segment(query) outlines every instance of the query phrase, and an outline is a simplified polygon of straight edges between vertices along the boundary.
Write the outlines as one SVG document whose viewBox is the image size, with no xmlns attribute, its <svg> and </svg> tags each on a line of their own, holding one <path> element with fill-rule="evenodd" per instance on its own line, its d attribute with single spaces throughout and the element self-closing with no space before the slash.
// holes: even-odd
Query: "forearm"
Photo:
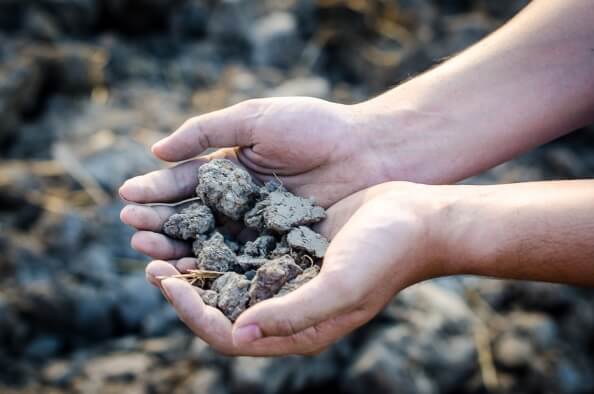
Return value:
<svg viewBox="0 0 594 394">
<path fill-rule="evenodd" d="M 460 189 L 442 216 L 444 247 L 444 256 L 447 256 L 448 273 L 485 275 L 497 277 L 569 283 L 594 286 L 594 180 L 577 181 L 541 182 L 487 186 L 453 186 Z"/>
<path fill-rule="evenodd" d="M 506 25 L 479 43 L 432 70 L 376 98 L 357 106 L 357 110 L 371 136 L 375 151 L 387 157 L 384 171 L 387 179 L 402 179 L 428 183 L 448 183 L 460 180 L 507 160 L 533 147 L 594 121 L 594 8 L 591 2 L 579 0 L 536 0 Z"/>
</svg>

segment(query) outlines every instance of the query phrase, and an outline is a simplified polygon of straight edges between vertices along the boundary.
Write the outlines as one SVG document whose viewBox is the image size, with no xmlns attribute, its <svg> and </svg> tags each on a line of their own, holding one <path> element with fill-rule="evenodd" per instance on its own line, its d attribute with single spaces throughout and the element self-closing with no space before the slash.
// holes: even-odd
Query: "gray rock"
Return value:
<svg viewBox="0 0 594 394">
<path fill-rule="evenodd" d="M 102 186 L 106 189 L 112 192 L 117 191 L 124 181 L 139 174 L 150 172 L 159 168 L 159 163 L 147 150 L 145 146 L 127 137 L 115 138 L 114 143 L 108 145 L 100 148 L 81 158 L 80 159 L 85 170 Z"/>
<path fill-rule="evenodd" d="M 286 12 L 275 12 L 257 20 L 250 32 L 250 42 L 252 49 L 252 57 L 255 64 L 259 66 L 271 66 L 283 68 L 287 68 L 297 62 L 301 53 L 303 47 L 303 43 L 299 35 L 296 18 L 291 14 Z"/>
<path fill-rule="evenodd" d="M 207 26 L 207 32 L 209 37 L 218 42 L 230 46 L 235 49 L 232 53 L 237 51 L 241 52 L 247 44 L 249 32 L 255 19 L 258 14 L 258 4 L 250 0 L 222 0 L 217 3 L 212 10 Z"/>
<path fill-rule="evenodd" d="M 218 303 L 218 295 L 216 291 L 212 290 L 205 290 L 198 287 L 197 290 L 203 301 L 206 305 L 214 307 L 217 307 Z"/>
<path fill-rule="evenodd" d="M 250 302 L 250 306 L 269 298 L 273 297 L 283 286 L 288 281 L 292 280 L 303 272 L 301 268 L 296 264 L 291 256 L 287 255 L 268 262 L 264 264 L 258 269 L 249 289 Z"/>
<path fill-rule="evenodd" d="M 379 341 L 371 341 L 368 346 L 363 349 L 346 372 L 346 376 L 342 382 L 342 389 L 347 393 L 375 392 L 400 394 L 427 393 L 437 393 L 438 389 L 433 381 L 422 369 L 417 367 L 405 356 L 387 347 Z"/>
<path fill-rule="evenodd" d="M 281 191 L 276 191 L 270 193 L 265 199 L 257 203 L 250 211 L 246 213 L 244 220 L 246 225 L 250 228 L 257 229 L 261 231 L 266 230 L 283 233 L 289 231 L 294 227 L 316 223 L 326 218 L 325 210 L 322 207 L 316 206 L 314 200 L 296 196 L 290 193 Z"/>
<path fill-rule="evenodd" d="M 329 243 L 326 238 L 307 227 L 303 226 L 292 229 L 287 235 L 287 242 L 290 248 L 299 251 L 303 251 L 316 258 L 323 258 Z"/>
<path fill-rule="evenodd" d="M 319 274 L 320 268 L 316 265 L 310 266 L 312 267 L 307 268 L 299 275 L 294 278 L 283 285 L 275 296 L 282 296 L 291 292 L 297 289 L 305 284 Z"/>
<path fill-rule="evenodd" d="M 198 185 L 196 189 L 196 193 L 206 205 L 234 220 L 239 220 L 245 212 L 249 210 L 258 192 L 258 188 L 253 182 L 251 177 L 248 172 L 228 160 L 222 159 L 215 159 L 199 167 L 198 181 Z"/>
<path fill-rule="evenodd" d="M 29 57 L 25 56 L 20 56 L 10 62 L 0 65 L 0 117 L 3 119 L 0 123 L 0 146 L 16 136 L 18 127 L 21 122 L 21 118 L 23 114 L 31 110 L 37 105 L 38 95 L 42 86 L 43 80 L 41 71 L 37 63 Z"/>
<path fill-rule="evenodd" d="M 208 207 L 199 203 L 192 203 L 191 205 L 181 210 L 181 212 L 176 214 L 171 215 L 163 225 L 163 232 L 171 237 L 184 240 L 195 239 L 199 237 L 199 235 L 209 232 L 214 229 L 215 221 L 213 214 Z"/>
<path fill-rule="evenodd" d="M 28 8 L 23 25 L 23 33 L 31 37 L 32 38 L 47 41 L 55 41 L 59 36 L 61 32 L 54 18 L 49 14 L 37 8 Z"/>
<path fill-rule="evenodd" d="M 253 241 L 249 241 L 244 245 L 243 252 L 244 253 L 250 256 L 259 257 L 266 257 L 270 251 L 274 249 L 276 245 L 276 242 L 274 237 L 270 235 L 260 235 L 257 239 Z"/>
<path fill-rule="evenodd" d="M 276 358 L 271 357 L 265 358 L 241 357 L 233 358 L 230 367 L 231 387 L 234 392 L 271 394 L 280 393 L 290 393 L 307 392 L 309 387 L 315 387 L 336 386 L 336 381 L 340 379 L 344 368 L 344 361 L 352 351 L 346 342 L 342 341 L 316 356 L 288 356 Z"/>
<path fill-rule="evenodd" d="M 121 307 L 124 314 L 128 307 L 117 303 L 122 295 L 110 288 L 98 288 L 86 285 L 79 285 L 70 291 L 72 299 L 75 301 L 74 308 L 74 312 L 71 317 L 72 321 L 78 332 L 83 334 L 87 339 L 100 339 L 107 338 L 115 332 L 115 326 L 113 316 L 116 309 Z M 137 314 L 129 318 L 130 327 L 137 328 L 141 320 L 146 317 Z M 138 280 L 135 286 L 141 286 Z"/>
<path fill-rule="evenodd" d="M 270 259 L 263 257 L 255 257 L 247 255 L 241 255 L 237 257 L 237 265 L 241 271 L 248 271 L 257 269 L 263 265 L 271 261 Z"/>
<path fill-rule="evenodd" d="M 209 16 L 209 9 L 203 0 L 188 0 L 183 3 L 171 13 L 169 25 L 173 34 L 178 37 L 188 37 L 197 38 L 205 35 Z"/>
<path fill-rule="evenodd" d="M 181 324 L 174 308 L 173 308 L 168 304 L 166 304 L 150 313 L 142 322 L 142 332 L 144 336 L 151 337 L 166 335 L 172 331 L 175 327 L 179 327 Z"/>
<path fill-rule="evenodd" d="M 199 253 L 197 257 L 198 264 L 198 268 L 202 270 L 224 272 L 229 271 L 232 266 L 236 263 L 237 257 L 224 241 L 224 237 L 216 231 L 208 240 L 203 242 Z"/>
<path fill-rule="evenodd" d="M 118 317 L 126 328 L 130 330 L 141 328 L 144 321 L 148 316 L 160 307 L 163 301 L 160 292 L 146 281 L 144 273 L 127 276 L 122 282 L 117 304 Z"/>
<path fill-rule="evenodd" d="M 42 335 L 32 340 L 28 345 L 24 352 L 26 357 L 31 358 L 37 360 L 44 360 L 56 355 L 60 349 L 62 345 L 62 341 L 55 336 L 46 335 Z"/>
<path fill-rule="evenodd" d="M 247 304 L 249 300 L 249 293 L 250 281 L 248 280 L 242 275 L 232 272 L 227 272 L 213 282 L 211 289 L 218 293 L 218 307 L 231 321 L 235 321 L 240 314 L 247 308 Z"/>
</svg>

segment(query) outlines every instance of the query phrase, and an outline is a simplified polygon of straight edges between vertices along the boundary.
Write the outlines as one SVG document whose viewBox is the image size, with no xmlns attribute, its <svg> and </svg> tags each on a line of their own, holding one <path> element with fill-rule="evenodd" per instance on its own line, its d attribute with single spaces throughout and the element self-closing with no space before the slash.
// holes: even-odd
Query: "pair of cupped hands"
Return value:
<svg viewBox="0 0 594 394">
<path fill-rule="evenodd" d="M 159 289 L 176 310 L 181 320 L 199 337 L 223 354 L 260 356 L 294 354 L 316 354 L 375 316 L 398 291 L 412 284 L 441 274 L 433 222 L 435 207 L 431 186 L 402 182 L 389 182 L 388 168 L 398 164 L 398 151 L 388 154 L 369 133 L 365 117 L 352 107 L 311 98 L 275 98 L 251 100 L 214 112 L 189 119 L 177 131 L 153 145 L 153 153 L 163 161 L 183 163 L 128 180 L 120 189 L 120 196 L 129 203 L 121 212 L 122 221 L 138 230 L 130 241 L 134 248 L 154 259 L 146 268 L 147 280 Z M 191 197 L 196 187 L 198 166 L 213 158 L 226 158 L 241 163 L 258 181 L 265 182 L 277 176 L 287 188 L 298 195 L 314 197 L 319 204 L 327 208 L 327 218 L 316 229 L 331 240 L 320 275 L 290 294 L 264 301 L 246 310 L 233 324 L 217 309 L 204 304 L 195 288 L 184 281 L 170 277 L 196 267 L 188 245 L 161 234 L 162 223 L 175 211 L 171 207 L 142 205 L 143 203 L 174 202 Z M 213 153 L 199 157 L 207 148 L 221 148 Z"/>
</svg>

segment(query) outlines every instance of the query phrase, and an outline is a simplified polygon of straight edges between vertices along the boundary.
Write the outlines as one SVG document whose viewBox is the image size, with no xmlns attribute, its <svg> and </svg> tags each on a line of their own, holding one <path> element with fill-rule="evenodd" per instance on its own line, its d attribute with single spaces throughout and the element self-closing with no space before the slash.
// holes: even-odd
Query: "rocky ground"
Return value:
<svg viewBox="0 0 594 394">
<path fill-rule="evenodd" d="M 447 278 L 424 283 L 402 292 L 377 318 L 323 354 L 312 358 L 257 359 L 221 357 L 188 332 L 156 291 L 145 283 L 143 271 L 146 260 L 127 245 L 131 230 L 119 222 L 116 189 L 125 178 L 160 167 L 146 147 L 190 116 L 253 97 L 276 95 L 310 95 L 348 103 L 361 100 L 391 86 L 471 44 L 504 22 L 526 2 L 489 0 L 412 0 L 363 2 L 351 0 L 256 1 L 130 0 L 5 0 L 0 3 L 0 319 L 0 391 L 4 393 L 74 393 L 78 392 L 221 393 L 411 392 L 478 393 L 488 392 L 581 393 L 594 391 L 594 303 L 592 290 L 557 285 L 468 278 Z M 468 181 L 474 183 L 589 177 L 594 175 L 594 130 L 590 129 L 556 141 Z"/>
</svg>

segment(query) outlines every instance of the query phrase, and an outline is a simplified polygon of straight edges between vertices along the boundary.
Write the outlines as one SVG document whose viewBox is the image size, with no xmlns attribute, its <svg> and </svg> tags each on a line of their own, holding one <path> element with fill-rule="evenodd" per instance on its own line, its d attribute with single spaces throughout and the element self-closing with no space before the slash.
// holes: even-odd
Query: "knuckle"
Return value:
<svg viewBox="0 0 594 394">
<path fill-rule="evenodd" d="M 254 99 L 249 99 L 241 102 L 237 105 L 239 110 L 248 112 L 257 111 L 260 107 L 263 101 L 263 99 L 253 98 Z"/>
<path fill-rule="evenodd" d="M 273 328 L 272 326 L 273 335 L 277 335 L 288 336 L 296 335 L 299 331 L 296 326 L 294 322 L 289 318 L 285 317 L 274 321 Z"/>
</svg>

